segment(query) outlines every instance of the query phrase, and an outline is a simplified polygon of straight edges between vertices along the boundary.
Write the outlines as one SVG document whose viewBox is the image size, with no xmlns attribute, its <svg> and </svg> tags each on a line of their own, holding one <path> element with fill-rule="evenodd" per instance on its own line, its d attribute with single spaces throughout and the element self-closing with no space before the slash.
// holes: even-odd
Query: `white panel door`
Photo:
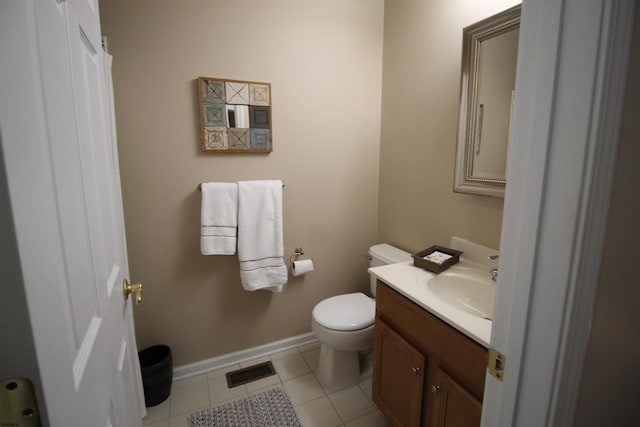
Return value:
<svg viewBox="0 0 640 427">
<path fill-rule="evenodd" d="M 45 401 L 39 403 L 52 427 L 141 426 L 145 411 L 133 327 L 131 299 L 123 300 L 122 284 L 128 272 L 110 84 L 110 57 L 102 51 L 97 0 L 31 0 L 2 9 L 23 21 L 27 29 L 17 26 L 16 34 L 28 33 L 29 41 L 16 60 L 31 79 L 32 87 L 22 91 L 16 89 L 16 99 L 1 102 L 15 102 L 17 107 L 35 111 L 32 117 L 21 116 L 17 119 L 40 130 L 43 138 L 29 139 L 26 129 L 21 135 L 21 123 L 3 124 L 3 131 L 17 129 L 17 138 L 3 134 L 3 148 L 25 286 Z"/>
</svg>

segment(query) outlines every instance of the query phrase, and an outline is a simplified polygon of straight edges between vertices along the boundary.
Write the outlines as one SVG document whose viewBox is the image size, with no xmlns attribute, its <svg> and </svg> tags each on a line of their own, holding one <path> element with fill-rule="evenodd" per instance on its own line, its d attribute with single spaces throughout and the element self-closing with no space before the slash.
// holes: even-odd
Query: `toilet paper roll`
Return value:
<svg viewBox="0 0 640 427">
<path fill-rule="evenodd" d="M 303 260 L 292 261 L 292 276 L 300 276 L 305 274 L 314 270 L 313 260 L 309 259 Z"/>
</svg>

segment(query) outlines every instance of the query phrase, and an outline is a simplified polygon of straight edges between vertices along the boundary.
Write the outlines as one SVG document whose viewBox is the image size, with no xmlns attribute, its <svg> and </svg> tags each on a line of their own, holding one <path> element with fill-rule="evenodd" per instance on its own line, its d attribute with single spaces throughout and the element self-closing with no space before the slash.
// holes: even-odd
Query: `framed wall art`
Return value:
<svg viewBox="0 0 640 427">
<path fill-rule="evenodd" d="M 271 87 L 270 83 L 203 77 L 198 77 L 198 84 L 202 148 L 203 152 L 227 153 L 231 152 L 240 153 L 268 153 L 273 151 L 273 143 L 271 125 Z"/>
</svg>

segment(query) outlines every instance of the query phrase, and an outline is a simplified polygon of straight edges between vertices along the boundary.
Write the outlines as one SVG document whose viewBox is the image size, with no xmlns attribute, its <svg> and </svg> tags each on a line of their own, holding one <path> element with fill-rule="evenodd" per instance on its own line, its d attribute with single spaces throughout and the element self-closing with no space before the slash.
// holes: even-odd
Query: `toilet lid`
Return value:
<svg viewBox="0 0 640 427">
<path fill-rule="evenodd" d="M 361 292 L 341 295 L 328 298 L 322 301 L 315 306 L 312 313 L 314 320 L 323 327 L 335 330 L 351 331 L 356 330 L 363 329 L 370 326 L 374 323 L 375 313 L 375 304 L 374 299 L 368 297 Z"/>
</svg>

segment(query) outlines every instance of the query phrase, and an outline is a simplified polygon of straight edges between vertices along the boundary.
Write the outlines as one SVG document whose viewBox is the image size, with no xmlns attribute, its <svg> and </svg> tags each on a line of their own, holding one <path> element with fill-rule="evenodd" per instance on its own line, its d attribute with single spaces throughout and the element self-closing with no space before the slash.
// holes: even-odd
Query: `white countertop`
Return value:
<svg viewBox="0 0 640 427">
<path fill-rule="evenodd" d="M 410 262 L 393 264 L 370 268 L 368 272 L 412 301 L 485 347 L 489 347 L 492 324 L 491 320 L 479 318 L 452 306 L 443 301 L 431 291 L 427 285 L 427 281 L 436 275 L 423 269 L 416 267 Z"/>
</svg>

